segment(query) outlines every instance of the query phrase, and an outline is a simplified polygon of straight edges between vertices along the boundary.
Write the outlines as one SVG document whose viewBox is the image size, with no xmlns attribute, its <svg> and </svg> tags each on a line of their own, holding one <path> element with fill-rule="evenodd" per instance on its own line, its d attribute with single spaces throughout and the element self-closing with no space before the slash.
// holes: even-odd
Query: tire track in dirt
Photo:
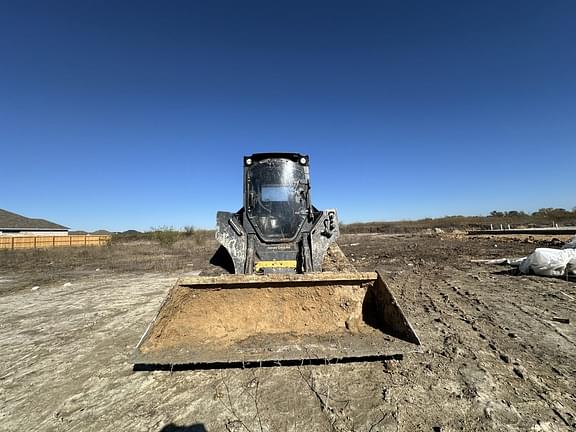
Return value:
<svg viewBox="0 0 576 432">
<path fill-rule="evenodd" d="M 444 290 L 455 294 L 451 296 L 445 292 L 441 295 L 457 314 L 462 321 L 470 325 L 471 329 L 487 342 L 488 346 L 503 363 L 510 366 L 511 372 L 522 380 L 527 380 L 529 385 L 524 385 L 523 391 L 541 399 L 554 414 L 567 426 L 576 426 L 576 416 L 573 408 L 564 406 L 558 399 L 574 399 L 573 395 L 569 393 L 570 385 L 567 381 L 564 393 L 556 391 L 554 395 L 550 394 L 551 387 L 541 376 L 537 379 L 538 371 L 531 370 L 528 374 L 518 357 L 514 359 L 500 346 L 504 344 L 512 348 L 515 355 L 523 348 L 528 346 L 509 340 L 517 338 L 514 332 L 510 332 L 510 328 L 495 321 L 489 313 L 492 309 L 489 305 L 467 290 L 462 290 L 459 286 L 463 282 L 462 278 L 451 278 L 441 280 Z M 546 329 L 558 332 L 556 328 L 535 314 L 528 311 L 516 301 L 510 304 L 519 309 Z M 478 324 L 478 320 L 474 320 L 469 313 L 472 309 L 482 313 L 482 323 Z M 573 345 L 571 339 L 560 333 L 564 337 Z M 541 360 L 535 351 L 534 354 L 537 359 Z M 553 381 L 557 388 L 557 380 Z M 486 324 L 492 328 L 486 328 Z M 481 327 L 485 330 L 480 332 Z M 561 376 L 565 376 L 560 372 Z"/>
</svg>

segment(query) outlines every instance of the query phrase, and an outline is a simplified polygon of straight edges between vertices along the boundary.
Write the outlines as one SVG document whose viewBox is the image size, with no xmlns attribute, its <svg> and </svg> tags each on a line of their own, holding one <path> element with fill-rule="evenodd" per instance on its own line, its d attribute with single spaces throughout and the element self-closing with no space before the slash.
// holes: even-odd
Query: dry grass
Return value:
<svg viewBox="0 0 576 432">
<path fill-rule="evenodd" d="M 508 214 L 497 216 L 450 216 L 439 218 L 429 218 L 413 221 L 370 222 L 364 223 L 341 224 L 341 232 L 346 233 L 415 233 L 436 228 L 440 228 L 445 230 L 456 229 L 466 230 L 473 229 L 489 229 L 491 224 L 496 228 L 502 224 L 505 228 L 509 224 L 513 227 L 537 227 L 550 226 L 554 223 L 564 226 L 572 226 L 576 225 L 576 211 L 569 212 L 567 210 L 565 214 L 550 213 L 546 214 L 542 214 L 536 213 L 531 215 L 525 214 Z"/>
<path fill-rule="evenodd" d="M 215 232 L 212 230 L 198 230 L 191 226 L 188 226 L 181 230 L 178 230 L 172 227 L 163 227 L 153 228 L 147 232 L 128 231 L 124 233 L 113 234 L 113 242 L 132 241 L 151 241 L 156 242 L 163 246 L 171 246 L 178 242 L 187 241 L 197 245 L 203 245 L 208 241 L 214 239 Z"/>
<path fill-rule="evenodd" d="M 14 284 L 10 284 L 10 292 L 20 289 L 60 282 L 80 273 L 88 274 L 101 271 L 121 273 L 126 272 L 144 272 L 175 273 L 193 270 L 209 260 L 217 246 L 212 234 L 203 231 L 199 234 L 189 235 L 176 235 L 168 234 L 162 238 L 146 233 L 140 236 L 114 236 L 110 245 L 99 247 L 67 247 L 50 249 L 0 250 L 0 276 L 11 279 L 14 274 L 27 275 Z M 0 284 L 0 295 L 9 291 Z"/>
</svg>

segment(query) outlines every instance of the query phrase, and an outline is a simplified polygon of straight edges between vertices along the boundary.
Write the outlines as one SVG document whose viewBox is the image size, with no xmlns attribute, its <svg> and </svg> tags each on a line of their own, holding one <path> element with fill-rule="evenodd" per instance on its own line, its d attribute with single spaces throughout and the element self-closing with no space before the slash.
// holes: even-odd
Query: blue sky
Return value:
<svg viewBox="0 0 576 432">
<path fill-rule="evenodd" d="M 343 222 L 408 219 L 456 214 L 486 214 L 493 210 L 533 210 L 543 207 L 575 207 L 576 106 L 576 1 L 463 1 L 291 2 L 81 1 L 3 2 L 0 6 L 0 207 L 32 217 L 43 217 L 76 229 L 147 229 L 155 225 L 214 227 L 216 210 L 237 210 L 242 204 L 242 155 L 267 151 L 303 152 L 311 156 L 313 199 L 318 208 L 336 207 Z"/>
</svg>

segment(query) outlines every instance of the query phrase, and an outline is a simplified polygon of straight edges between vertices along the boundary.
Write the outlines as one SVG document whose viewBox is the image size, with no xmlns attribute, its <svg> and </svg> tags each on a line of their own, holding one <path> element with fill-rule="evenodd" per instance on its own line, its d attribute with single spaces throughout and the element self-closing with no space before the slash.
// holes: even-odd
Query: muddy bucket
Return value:
<svg viewBox="0 0 576 432">
<path fill-rule="evenodd" d="M 214 365 L 243 365 L 273 362 L 299 362 L 307 360 L 337 361 L 341 359 L 385 358 L 418 351 L 419 339 L 384 281 L 378 273 L 332 273 L 327 272 L 296 275 L 225 275 L 213 277 L 188 277 L 180 279 L 170 291 L 156 316 L 137 345 L 134 365 L 146 366 L 161 365 Z"/>
</svg>

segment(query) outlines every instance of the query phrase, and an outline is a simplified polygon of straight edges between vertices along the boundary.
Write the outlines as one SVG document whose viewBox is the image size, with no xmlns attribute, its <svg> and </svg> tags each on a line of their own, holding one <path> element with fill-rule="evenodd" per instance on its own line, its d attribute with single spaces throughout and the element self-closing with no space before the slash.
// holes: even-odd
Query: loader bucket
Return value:
<svg viewBox="0 0 576 432">
<path fill-rule="evenodd" d="M 385 358 L 419 350 L 420 341 L 386 284 L 378 273 L 340 272 L 302 274 L 232 275 L 181 278 L 170 291 L 156 316 L 137 345 L 135 356 L 135 367 L 173 366 L 184 365 L 190 367 L 278 363 L 310 360 L 337 361 L 341 359 Z"/>
</svg>

